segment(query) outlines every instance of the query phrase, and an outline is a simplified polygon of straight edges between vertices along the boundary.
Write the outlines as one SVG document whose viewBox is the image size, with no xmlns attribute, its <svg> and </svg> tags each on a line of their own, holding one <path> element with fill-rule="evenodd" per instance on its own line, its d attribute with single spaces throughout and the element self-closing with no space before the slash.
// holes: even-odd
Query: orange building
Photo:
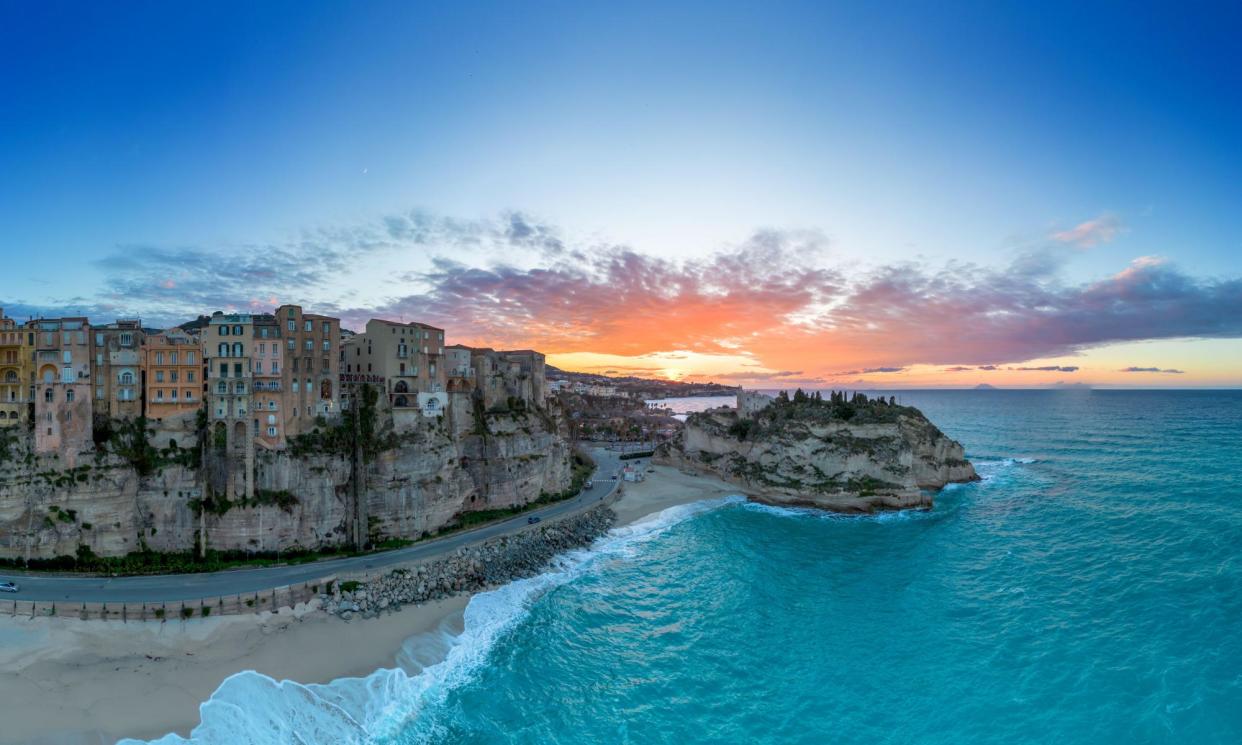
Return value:
<svg viewBox="0 0 1242 745">
<path fill-rule="evenodd" d="M 181 415 L 198 410 L 202 405 L 201 397 L 202 385 L 200 378 L 203 369 L 198 339 L 180 329 L 173 329 L 147 337 L 143 350 L 144 359 L 142 369 L 145 411 L 148 418 L 159 419 Z"/>
</svg>

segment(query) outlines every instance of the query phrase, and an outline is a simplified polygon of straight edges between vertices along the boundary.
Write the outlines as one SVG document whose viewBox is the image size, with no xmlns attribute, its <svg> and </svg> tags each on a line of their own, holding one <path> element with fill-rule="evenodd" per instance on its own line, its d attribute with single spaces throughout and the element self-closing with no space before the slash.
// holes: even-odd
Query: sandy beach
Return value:
<svg viewBox="0 0 1242 745">
<path fill-rule="evenodd" d="M 468 594 L 436 602 L 405 607 L 401 612 L 347 623 L 307 607 L 273 613 L 157 623 L 129 623 L 57 619 L 0 617 L 0 699 L 3 703 L 4 724 L 0 728 L 0 743 L 112 743 L 121 737 L 154 738 L 174 731 L 185 736 L 199 721 L 198 708 L 228 676 L 244 670 L 256 670 L 274 678 L 321 684 L 337 678 L 366 675 L 381 667 L 392 667 L 403 642 L 413 635 L 441 629 L 459 632 Z M 684 474 L 669 467 L 655 466 L 644 482 L 626 483 L 614 508 L 621 526 L 674 505 L 739 493 L 737 488 L 715 479 Z"/>
</svg>

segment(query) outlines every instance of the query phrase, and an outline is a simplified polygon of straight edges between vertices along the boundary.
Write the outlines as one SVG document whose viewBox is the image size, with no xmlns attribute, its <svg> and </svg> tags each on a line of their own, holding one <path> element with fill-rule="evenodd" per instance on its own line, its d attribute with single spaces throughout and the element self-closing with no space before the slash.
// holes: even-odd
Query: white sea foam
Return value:
<svg viewBox="0 0 1242 745">
<path fill-rule="evenodd" d="M 624 558 L 636 555 L 640 546 L 688 519 L 722 507 L 745 502 L 744 497 L 732 496 L 671 507 L 634 523 L 611 530 L 586 549 L 571 551 L 557 558 L 548 572 L 473 595 L 464 612 L 464 630 L 453 637 L 444 626 L 430 635 L 413 636 L 397 655 L 398 667 L 381 669 L 363 678 L 342 678 L 327 684 L 302 684 L 292 681 L 279 681 L 255 671 L 243 671 L 227 678 L 200 708 L 201 721 L 187 739 L 173 733 L 152 742 L 156 745 L 270 745 L 288 743 L 359 745 L 392 735 L 408 721 L 447 696 L 450 691 L 471 679 L 499 639 L 525 617 L 534 600 L 581 575 L 602 558 Z M 439 662 L 431 663 L 428 646 L 439 645 L 447 651 Z M 123 740 L 124 745 L 140 745 L 139 740 Z"/>
</svg>

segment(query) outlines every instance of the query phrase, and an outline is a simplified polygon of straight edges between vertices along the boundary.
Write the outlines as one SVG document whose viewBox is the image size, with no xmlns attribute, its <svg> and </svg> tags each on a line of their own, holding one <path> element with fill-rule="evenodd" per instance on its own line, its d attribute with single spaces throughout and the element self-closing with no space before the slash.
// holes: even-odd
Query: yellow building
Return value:
<svg viewBox="0 0 1242 745">
<path fill-rule="evenodd" d="M 0 309 L 0 426 L 11 426 L 26 420 L 32 381 L 30 361 L 33 354 L 33 345 L 28 342 L 28 332 L 14 320 L 4 316 L 3 309 Z"/>
</svg>

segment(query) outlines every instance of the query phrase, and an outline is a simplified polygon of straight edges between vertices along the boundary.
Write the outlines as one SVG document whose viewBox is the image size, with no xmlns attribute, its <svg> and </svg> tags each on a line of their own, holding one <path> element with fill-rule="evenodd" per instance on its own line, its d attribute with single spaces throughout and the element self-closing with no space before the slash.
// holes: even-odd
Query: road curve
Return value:
<svg viewBox="0 0 1242 745">
<path fill-rule="evenodd" d="M 621 463 L 617 453 L 596 449 L 592 453 L 597 465 L 592 488 L 583 490 L 578 496 L 473 529 L 421 542 L 406 548 L 351 557 L 284 566 L 229 570 L 209 573 L 116 577 L 63 577 L 32 575 L 12 577 L 20 586 L 20 593 L 0 595 L 0 600 L 91 602 L 170 602 L 250 593 L 317 580 L 333 575 L 363 573 L 409 562 L 435 558 L 452 552 L 463 546 L 475 544 L 497 536 L 514 533 L 526 527 L 531 516 L 549 519 L 584 509 L 603 500 L 617 488 Z"/>
</svg>

